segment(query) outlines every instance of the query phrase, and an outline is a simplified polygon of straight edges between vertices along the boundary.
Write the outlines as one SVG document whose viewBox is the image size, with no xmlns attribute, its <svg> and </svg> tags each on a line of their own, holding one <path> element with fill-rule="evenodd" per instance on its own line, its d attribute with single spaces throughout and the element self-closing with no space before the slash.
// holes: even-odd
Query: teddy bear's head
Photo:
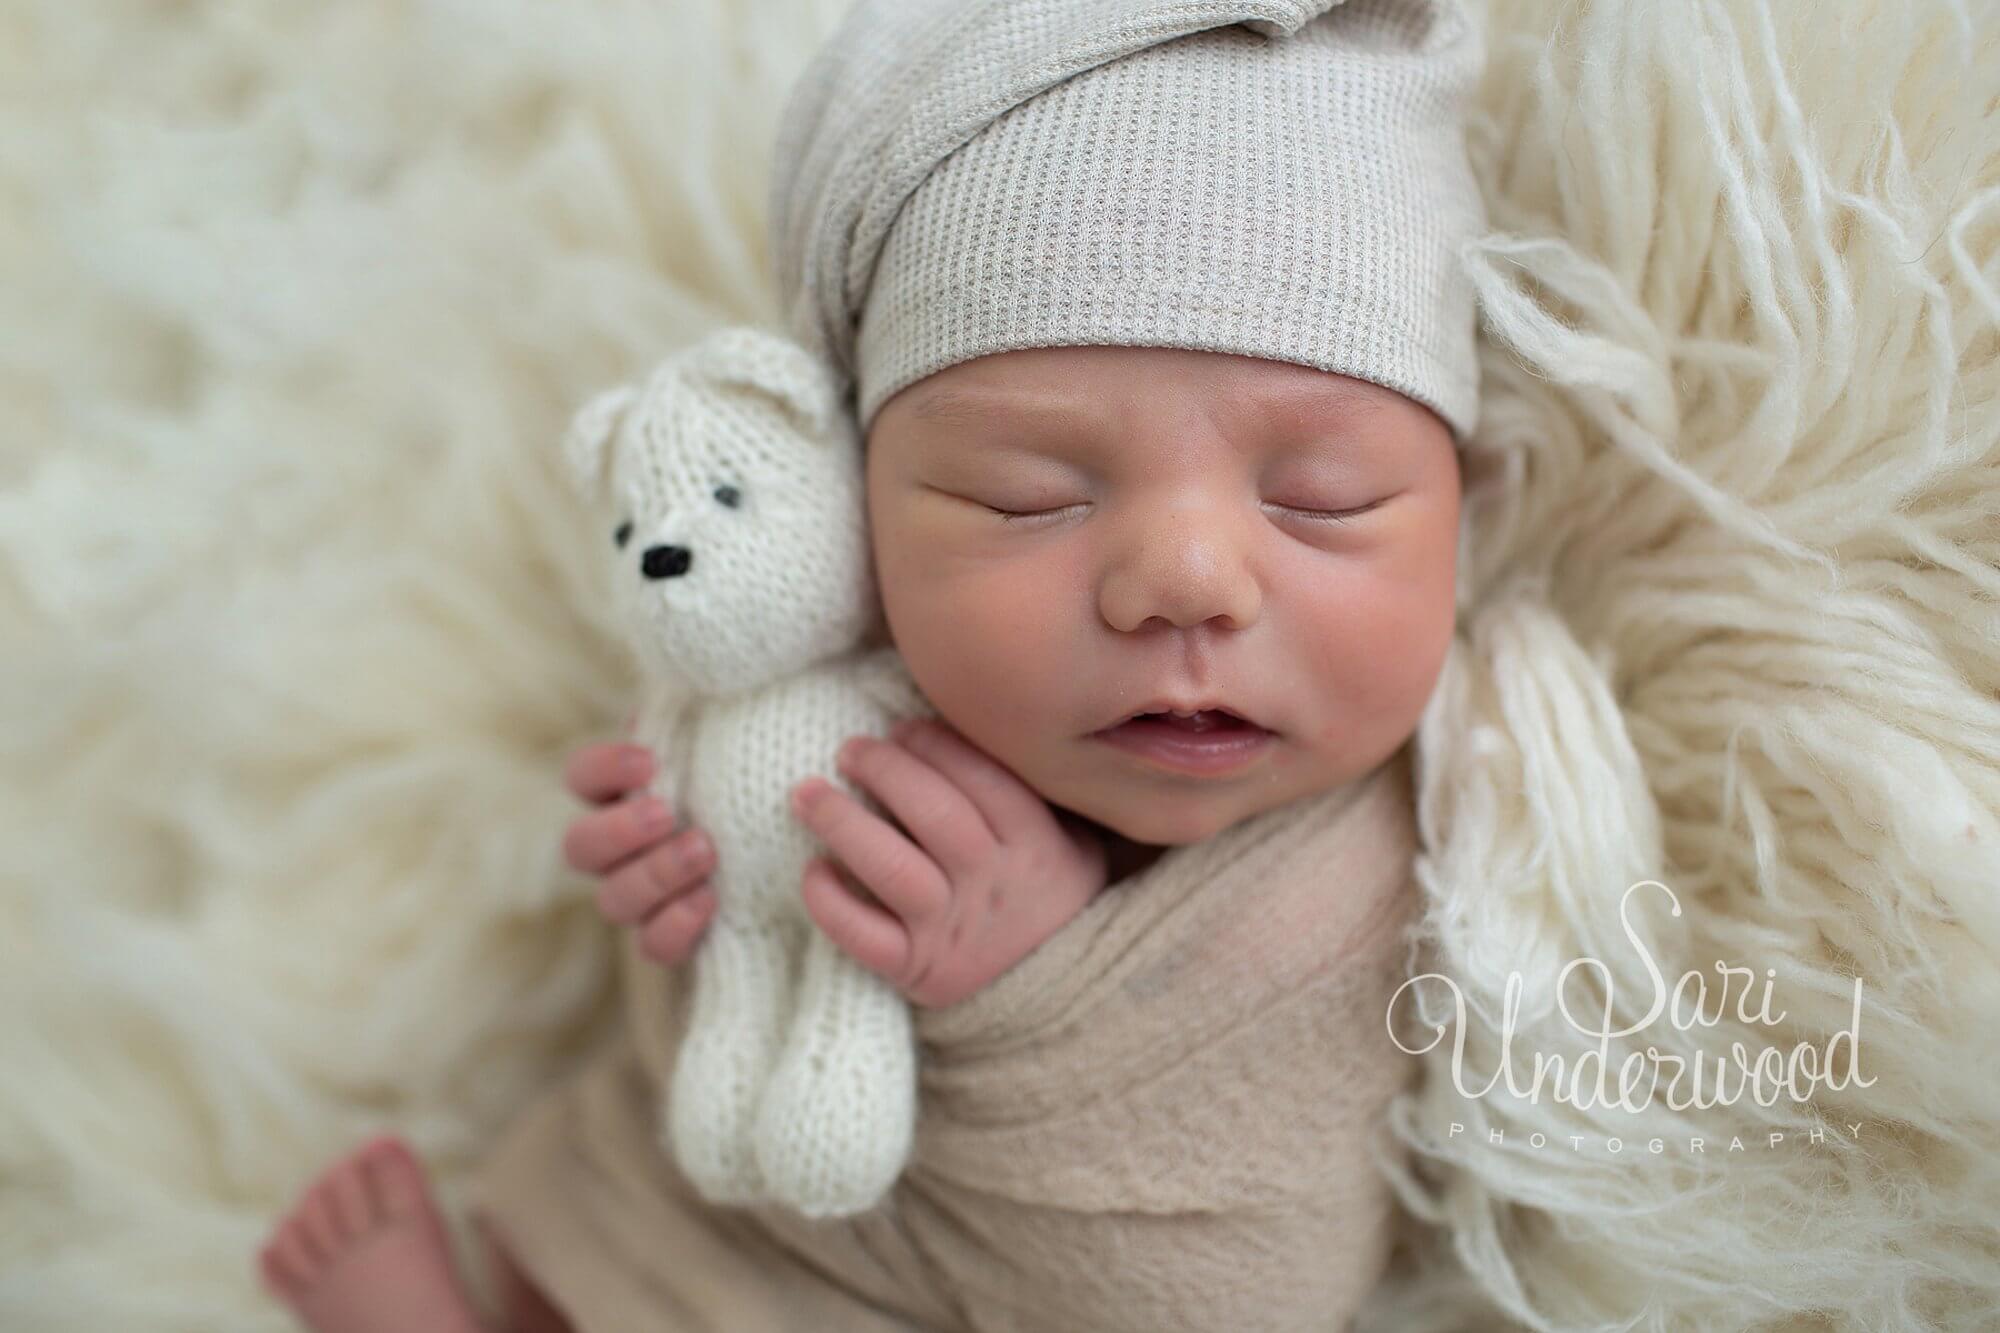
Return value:
<svg viewBox="0 0 2000 1333">
<path fill-rule="evenodd" d="M 578 410 L 561 442 L 567 466 L 584 496 L 605 517 L 604 547 L 617 560 L 616 594 L 642 665 L 661 679 L 708 697 L 752 689 L 854 648 L 869 635 L 879 613 L 867 538 L 861 438 L 830 369 L 801 345 L 751 327 L 719 329 L 665 360 L 643 383 L 601 391 Z"/>
</svg>

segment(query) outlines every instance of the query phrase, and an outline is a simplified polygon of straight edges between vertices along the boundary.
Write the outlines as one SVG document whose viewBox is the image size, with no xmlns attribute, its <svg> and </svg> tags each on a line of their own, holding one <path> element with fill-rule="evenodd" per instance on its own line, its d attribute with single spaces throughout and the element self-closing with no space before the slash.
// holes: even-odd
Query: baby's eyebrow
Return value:
<svg viewBox="0 0 2000 1333">
<path fill-rule="evenodd" d="M 1271 416 L 1282 415 L 1291 419 L 1316 416 L 1342 424 L 1357 425 L 1380 412 L 1384 405 L 1381 396 L 1350 381 L 1330 375 L 1317 379 L 1290 379 L 1279 385 L 1258 387 L 1242 391 L 1235 405 L 1242 414 L 1259 411 Z"/>
<path fill-rule="evenodd" d="M 947 388 L 931 389 L 913 405 L 911 415 L 916 420 L 966 426 L 976 425 L 1000 416 L 1063 418 L 1073 419 L 1076 415 L 1074 409 L 1064 403 L 1025 398 L 1005 393 Z"/>
</svg>

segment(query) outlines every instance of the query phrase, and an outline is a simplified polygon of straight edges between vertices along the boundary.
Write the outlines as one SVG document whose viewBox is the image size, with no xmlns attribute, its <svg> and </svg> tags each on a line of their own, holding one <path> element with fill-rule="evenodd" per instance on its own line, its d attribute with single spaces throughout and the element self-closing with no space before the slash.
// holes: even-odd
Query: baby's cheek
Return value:
<svg viewBox="0 0 2000 1333">
<path fill-rule="evenodd" d="M 941 571 L 911 581 L 895 595 L 884 593 L 891 635 L 916 684 L 944 718 L 970 741 L 1015 769 L 1032 756 L 1050 701 L 1065 684 L 1054 669 L 1062 654 L 1051 652 L 1024 620 L 1035 613 L 1018 590 L 991 571 Z"/>
<path fill-rule="evenodd" d="M 1393 735 L 1406 735 L 1427 702 L 1448 647 L 1452 623 L 1448 608 L 1444 615 L 1408 588 L 1389 579 L 1353 579 L 1330 591 L 1311 633 L 1302 686 L 1309 693 L 1318 744 L 1343 748 Z"/>
<path fill-rule="evenodd" d="M 1353 596 L 1372 635 L 1387 644 L 1404 664 L 1435 662 L 1455 620 L 1454 585 L 1449 554 L 1431 550 L 1417 549 L 1404 552 L 1398 560 L 1373 569 L 1358 580 Z"/>
</svg>

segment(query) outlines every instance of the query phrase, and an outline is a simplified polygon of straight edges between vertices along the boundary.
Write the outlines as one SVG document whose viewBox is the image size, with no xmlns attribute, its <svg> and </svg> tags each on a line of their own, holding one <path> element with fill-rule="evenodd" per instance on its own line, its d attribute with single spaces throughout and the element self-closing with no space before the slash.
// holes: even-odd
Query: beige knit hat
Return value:
<svg viewBox="0 0 2000 1333">
<path fill-rule="evenodd" d="M 1431 407 L 1464 443 L 1478 414 L 1474 293 L 1457 260 L 1460 245 L 1485 229 L 1485 211 L 1464 151 L 1462 114 L 1486 60 L 1482 33 L 1458 0 L 860 0 L 801 76 L 782 114 L 774 162 L 770 239 L 789 331 L 837 368 L 864 431 L 882 403 L 903 387 L 960 361 L 1016 348 L 1097 344 L 1205 349 L 1294 362 L 1378 383 Z"/>
</svg>

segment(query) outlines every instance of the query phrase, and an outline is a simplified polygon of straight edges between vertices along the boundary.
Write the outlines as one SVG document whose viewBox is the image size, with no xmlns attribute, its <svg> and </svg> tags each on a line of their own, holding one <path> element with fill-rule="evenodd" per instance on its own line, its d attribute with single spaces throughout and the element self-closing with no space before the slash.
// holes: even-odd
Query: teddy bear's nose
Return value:
<svg viewBox="0 0 2000 1333">
<path fill-rule="evenodd" d="M 641 568 L 644 576 L 650 579 L 672 578 L 685 574 L 691 565 L 692 554 L 688 547 L 677 545 L 660 545 L 651 547 L 643 552 Z"/>
</svg>

